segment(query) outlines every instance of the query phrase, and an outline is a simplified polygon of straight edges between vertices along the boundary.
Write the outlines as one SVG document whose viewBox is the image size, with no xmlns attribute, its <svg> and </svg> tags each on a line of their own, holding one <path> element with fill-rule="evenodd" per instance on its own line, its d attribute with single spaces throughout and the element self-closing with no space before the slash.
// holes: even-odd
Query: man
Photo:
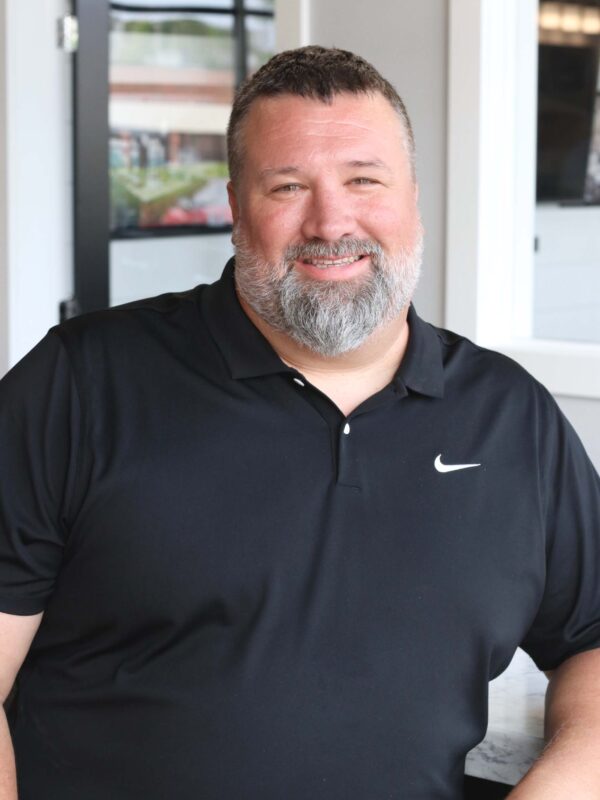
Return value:
<svg viewBox="0 0 600 800">
<path fill-rule="evenodd" d="M 519 644 L 545 669 L 555 671 L 550 683 L 548 731 L 554 742 L 512 796 L 517 800 L 600 796 L 600 488 L 579 441 L 547 392 L 512 361 L 421 321 L 410 304 L 420 268 L 421 239 L 411 126 L 398 94 L 367 62 L 345 51 L 310 47 L 277 55 L 237 93 L 228 132 L 236 257 L 216 284 L 84 316 L 57 327 L 4 379 L 1 394 L 0 676 L 5 697 L 22 662 L 9 716 L 21 800 L 156 800 L 171 797 L 208 800 L 439 800 L 461 798 L 465 755 L 485 734 L 488 681 L 506 667 Z M 9 731 L 2 731 L 2 800 L 17 797 Z"/>
</svg>

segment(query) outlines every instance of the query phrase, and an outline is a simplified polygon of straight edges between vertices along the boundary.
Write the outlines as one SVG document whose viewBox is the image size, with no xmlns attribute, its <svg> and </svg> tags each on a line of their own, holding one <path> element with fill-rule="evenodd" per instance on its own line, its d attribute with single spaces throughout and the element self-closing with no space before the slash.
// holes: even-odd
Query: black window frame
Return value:
<svg viewBox="0 0 600 800">
<path fill-rule="evenodd" d="M 74 55 L 73 74 L 73 183 L 74 297 L 61 303 L 60 315 L 62 319 L 81 313 L 108 307 L 110 300 L 109 269 L 110 240 L 187 236 L 231 231 L 231 226 L 214 226 L 192 225 L 110 232 L 109 145 L 109 38 L 111 9 L 138 13 L 159 12 L 216 14 L 233 16 L 235 81 L 236 89 L 248 74 L 248 55 L 246 18 L 251 17 L 274 18 L 274 12 L 267 9 L 248 9 L 245 0 L 232 0 L 229 8 L 217 8 L 200 4 L 185 6 L 165 3 L 147 6 L 107 0 L 73 0 L 73 10 L 79 24 L 79 45 Z"/>
</svg>

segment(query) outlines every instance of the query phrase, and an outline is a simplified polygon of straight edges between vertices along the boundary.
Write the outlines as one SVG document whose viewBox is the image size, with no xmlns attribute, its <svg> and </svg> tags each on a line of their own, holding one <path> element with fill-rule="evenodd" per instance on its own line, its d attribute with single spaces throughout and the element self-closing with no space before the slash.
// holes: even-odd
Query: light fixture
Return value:
<svg viewBox="0 0 600 800">
<path fill-rule="evenodd" d="M 582 22 L 582 26 L 581 28 L 584 33 L 591 35 L 596 35 L 600 34 L 600 8 L 587 6 L 583 8 Z"/>
<path fill-rule="evenodd" d="M 580 6 L 576 5 L 563 4 L 561 18 L 560 26 L 563 32 L 568 33 L 580 33 L 582 30 L 582 9 Z"/>
<path fill-rule="evenodd" d="M 558 30 L 561 26 L 561 4 L 557 2 L 544 2 L 540 4 L 539 19 L 539 23 L 540 27 L 546 30 Z"/>
</svg>

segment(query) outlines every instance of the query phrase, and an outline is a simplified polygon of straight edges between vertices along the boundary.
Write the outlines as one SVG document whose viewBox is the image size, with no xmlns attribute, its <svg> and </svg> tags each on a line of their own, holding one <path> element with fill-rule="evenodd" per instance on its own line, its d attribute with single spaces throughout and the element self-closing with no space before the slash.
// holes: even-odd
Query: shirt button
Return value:
<svg viewBox="0 0 600 800">
<path fill-rule="evenodd" d="M 304 382 L 300 379 L 296 377 L 294 377 L 293 380 L 295 382 L 299 385 L 303 387 L 305 386 Z"/>
<path fill-rule="evenodd" d="M 346 423 L 343 430 L 343 433 L 347 435 L 350 434 L 350 427 L 349 423 Z"/>
</svg>

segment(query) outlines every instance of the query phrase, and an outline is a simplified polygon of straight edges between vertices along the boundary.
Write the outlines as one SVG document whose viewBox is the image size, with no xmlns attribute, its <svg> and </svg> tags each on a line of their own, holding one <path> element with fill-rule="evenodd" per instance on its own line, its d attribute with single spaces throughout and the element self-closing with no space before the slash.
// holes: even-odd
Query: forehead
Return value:
<svg viewBox="0 0 600 800">
<path fill-rule="evenodd" d="M 277 158 L 291 158 L 295 155 L 316 156 L 321 153 L 330 156 L 352 151 L 357 157 L 374 158 L 382 155 L 381 149 L 390 157 L 394 154 L 400 159 L 406 156 L 404 131 L 402 123 L 396 111 L 381 93 L 367 94 L 352 94 L 343 93 L 334 96 L 330 102 L 291 95 L 282 95 L 257 99 L 250 108 L 245 125 L 245 160 L 254 163 Z"/>
</svg>

